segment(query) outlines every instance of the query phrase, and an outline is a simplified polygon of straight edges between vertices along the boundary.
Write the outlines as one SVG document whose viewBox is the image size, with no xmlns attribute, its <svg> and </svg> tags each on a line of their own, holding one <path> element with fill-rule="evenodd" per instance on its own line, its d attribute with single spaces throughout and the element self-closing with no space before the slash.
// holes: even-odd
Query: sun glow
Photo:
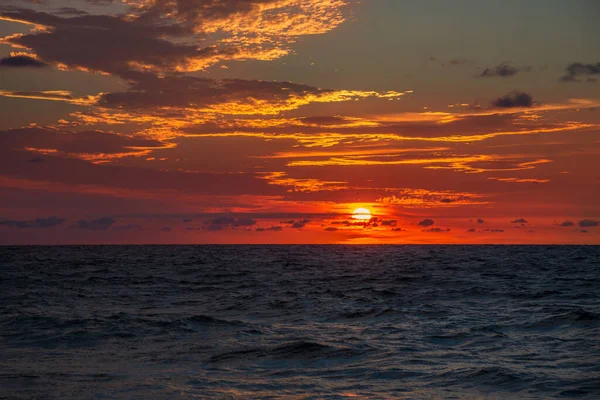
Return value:
<svg viewBox="0 0 600 400">
<path fill-rule="evenodd" d="M 352 218 L 358 220 L 363 221 L 367 221 L 371 219 L 372 217 L 371 213 L 368 209 L 364 208 L 358 208 L 352 213 Z"/>
</svg>

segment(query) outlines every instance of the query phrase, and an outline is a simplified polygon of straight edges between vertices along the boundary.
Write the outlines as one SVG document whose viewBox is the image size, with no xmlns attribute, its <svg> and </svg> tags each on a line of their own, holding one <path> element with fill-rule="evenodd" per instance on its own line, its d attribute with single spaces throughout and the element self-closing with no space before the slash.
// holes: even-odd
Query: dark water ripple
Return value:
<svg viewBox="0 0 600 400">
<path fill-rule="evenodd" d="M 361 398 L 537 399 L 556 398 L 600 399 L 600 247 L 566 246 L 77 246 L 71 247 L 0 247 L 0 399 L 175 398 L 296 398 L 319 399 Z"/>
</svg>

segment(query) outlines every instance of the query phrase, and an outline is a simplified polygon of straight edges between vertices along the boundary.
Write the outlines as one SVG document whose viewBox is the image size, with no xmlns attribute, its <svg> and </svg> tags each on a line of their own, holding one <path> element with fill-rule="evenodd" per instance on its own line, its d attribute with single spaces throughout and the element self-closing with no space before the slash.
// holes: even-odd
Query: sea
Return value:
<svg viewBox="0 0 600 400">
<path fill-rule="evenodd" d="M 0 247 L 0 399 L 482 399 L 600 399 L 600 246 L 389 246 L 334 245 L 328 246 L 108 246 Z"/>
</svg>

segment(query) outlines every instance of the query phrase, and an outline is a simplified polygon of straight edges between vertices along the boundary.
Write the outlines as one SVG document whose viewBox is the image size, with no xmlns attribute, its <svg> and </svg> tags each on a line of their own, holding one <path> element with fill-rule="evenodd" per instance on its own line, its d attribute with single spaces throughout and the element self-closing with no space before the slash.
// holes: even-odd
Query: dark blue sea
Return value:
<svg viewBox="0 0 600 400">
<path fill-rule="evenodd" d="M 0 399 L 344 399 L 532 399 L 567 398 L 600 399 L 600 246 L 336 246 L 126 246 L 0 247 Z"/>
</svg>

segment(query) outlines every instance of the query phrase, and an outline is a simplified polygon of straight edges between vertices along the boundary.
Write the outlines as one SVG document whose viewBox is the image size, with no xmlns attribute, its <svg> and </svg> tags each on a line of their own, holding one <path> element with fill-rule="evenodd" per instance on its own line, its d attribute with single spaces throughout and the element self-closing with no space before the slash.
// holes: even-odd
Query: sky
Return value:
<svg viewBox="0 0 600 400">
<path fill-rule="evenodd" d="M 79 0 L 1 0 L 0 13 L 0 244 L 202 244 L 206 243 L 481 244 L 600 244 L 600 3 L 596 0 L 515 0 L 493 1 L 463 0 Z M 353 212 L 360 207 L 370 211 L 370 219 Z"/>
</svg>

